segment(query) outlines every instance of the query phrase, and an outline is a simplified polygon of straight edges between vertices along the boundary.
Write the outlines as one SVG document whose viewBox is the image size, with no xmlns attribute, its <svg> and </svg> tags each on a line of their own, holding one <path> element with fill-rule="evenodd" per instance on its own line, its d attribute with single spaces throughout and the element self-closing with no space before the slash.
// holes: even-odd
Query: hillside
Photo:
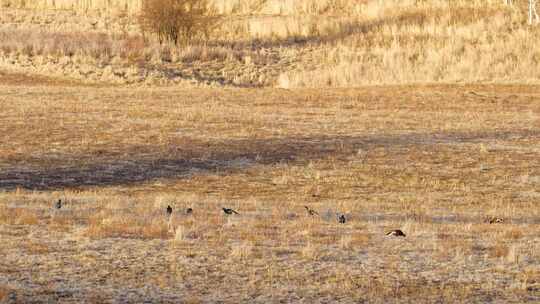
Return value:
<svg viewBox="0 0 540 304">
<path fill-rule="evenodd" d="M 222 1 L 215 4 L 223 18 L 222 24 L 209 41 L 182 47 L 143 40 L 136 21 L 139 1 L 33 1 L 30 10 L 21 8 L 17 2 L 4 0 L 0 20 L 0 69 L 81 80 L 85 82 L 143 84 L 260 87 L 344 87 L 370 85 L 424 83 L 538 83 L 540 78 L 540 27 L 526 24 L 526 2 L 509 8 L 501 1 L 411 1 Z"/>
</svg>

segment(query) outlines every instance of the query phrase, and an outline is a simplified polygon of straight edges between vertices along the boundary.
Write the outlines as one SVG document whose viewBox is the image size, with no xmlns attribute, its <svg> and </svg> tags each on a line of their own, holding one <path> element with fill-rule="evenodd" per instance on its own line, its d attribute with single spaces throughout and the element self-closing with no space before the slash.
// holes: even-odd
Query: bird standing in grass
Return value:
<svg viewBox="0 0 540 304">
<path fill-rule="evenodd" d="M 316 211 L 312 209 L 307 206 L 304 206 L 310 216 L 319 215 Z"/>
<path fill-rule="evenodd" d="M 62 205 L 62 202 L 60 198 L 55 204 L 55 208 L 57 209 L 61 209 Z"/>
<path fill-rule="evenodd" d="M 398 228 L 397 230 L 393 230 L 385 234 L 388 236 L 405 237 L 407 236 L 400 230 Z"/>
<path fill-rule="evenodd" d="M 487 222 L 490 224 L 504 223 L 504 219 L 496 217 L 493 217 L 489 219 L 488 220 Z"/>
<path fill-rule="evenodd" d="M 239 215 L 240 214 L 236 211 L 232 209 L 228 208 L 222 208 L 222 210 L 223 210 L 225 214 L 230 215 L 235 214 Z"/>
<path fill-rule="evenodd" d="M 166 209 L 167 214 L 170 215 L 172 214 L 173 210 L 171 206 L 169 204 Z"/>
<path fill-rule="evenodd" d="M 346 218 L 344 214 L 340 214 L 342 215 L 338 215 L 338 222 L 342 224 L 346 223 Z"/>
<path fill-rule="evenodd" d="M 186 214 L 190 215 L 191 214 L 193 213 L 193 209 L 191 208 L 187 208 L 186 210 Z"/>
</svg>

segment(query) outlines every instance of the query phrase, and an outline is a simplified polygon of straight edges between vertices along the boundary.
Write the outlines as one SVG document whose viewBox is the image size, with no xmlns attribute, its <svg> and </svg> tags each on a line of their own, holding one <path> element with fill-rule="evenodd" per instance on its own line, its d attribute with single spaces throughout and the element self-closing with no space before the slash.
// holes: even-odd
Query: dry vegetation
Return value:
<svg viewBox="0 0 540 304">
<path fill-rule="evenodd" d="M 540 302 L 540 163 L 540 27 L 527 26 L 524 9 L 503 7 L 502 1 L 460 0 L 338 1 L 225 0 L 213 1 L 225 21 L 210 41 L 179 46 L 143 39 L 135 19 L 141 1 L 34 1 L 0 0 L 0 303 L 58 302 L 247 303 L 351 303 Z M 404 230 L 406 238 L 384 236 L 391 228 Z M 241 215 L 224 215 L 222 207 L 235 208 Z M 339 225 L 335 214 L 345 214 L 347 222 Z M 303 206 L 315 209 L 320 215 L 309 216 Z M 65 202 L 61 210 L 53 207 L 59 198 Z M 171 217 L 166 214 L 168 204 L 175 208 Z M 502 223 L 488 224 L 498 217 Z"/>
<path fill-rule="evenodd" d="M 223 19 L 219 30 L 215 31 L 209 42 L 192 42 L 189 46 L 160 45 L 158 41 L 144 41 L 134 16 L 138 3 L 128 7 L 122 2 L 80 1 L 82 8 L 69 1 L 54 1 L 58 8 L 77 8 L 77 10 L 50 10 L 28 11 L 11 1 L 5 2 L 0 15 L 0 67 L 19 72 L 53 75 L 93 82 L 138 83 L 256 87 L 344 87 L 379 84 L 440 83 L 537 83 L 540 76 L 540 27 L 527 25 L 525 1 L 516 1 L 519 5 L 508 7 L 501 1 L 475 0 L 393 1 L 236 1 L 224 0 L 213 2 Z M 37 0 L 34 6 L 43 7 Z"/>
<path fill-rule="evenodd" d="M 90 302 L 322 302 L 540 302 L 540 218 L 539 115 L 540 88 L 535 86 L 392 86 L 347 90 L 277 90 L 84 87 L 74 83 L 4 74 L 0 79 L 0 142 L 0 239 L 0 297 L 7 302 L 85 301 Z M 385 237 L 386 230 L 400 228 L 408 234 L 405 239 Z M 225 206 L 239 210 L 240 216 L 225 216 L 220 209 Z M 335 212 L 347 214 L 347 224 L 337 224 Z M 319 211 L 320 217 L 307 216 L 304 204 Z M 500 216 L 505 222 L 489 225 L 485 219 Z M 66 202 L 61 210 L 52 208 L 58 197 Z M 167 218 L 165 206 L 174 206 L 173 216 Z M 194 209 L 193 216 L 183 213 L 188 206 Z"/>
</svg>

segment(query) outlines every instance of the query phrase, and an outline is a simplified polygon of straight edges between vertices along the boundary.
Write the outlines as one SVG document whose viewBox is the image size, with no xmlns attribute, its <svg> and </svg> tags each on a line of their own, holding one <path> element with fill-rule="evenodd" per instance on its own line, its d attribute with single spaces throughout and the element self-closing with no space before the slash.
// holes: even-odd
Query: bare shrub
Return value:
<svg viewBox="0 0 540 304">
<path fill-rule="evenodd" d="M 208 39 L 211 32 L 217 24 L 218 19 L 215 10 L 208 0 L 144 0 L 142 12 L 139 16 L 139 22 L 142 32 L 156 35 L 160 43 L 167 41 L 177 44 L 181 43 L 184 44 L 196 39 Z"/>
</svg>

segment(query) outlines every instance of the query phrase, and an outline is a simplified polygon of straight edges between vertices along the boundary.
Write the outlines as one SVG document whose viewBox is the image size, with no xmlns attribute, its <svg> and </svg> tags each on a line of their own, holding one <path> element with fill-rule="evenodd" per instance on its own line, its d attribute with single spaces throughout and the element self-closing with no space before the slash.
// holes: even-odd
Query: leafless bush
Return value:
<svg viewBox="0 0 540 304">
<path fill-rule="evenodd" d="M 210 33 L 216 27 L 218 19 L 215 10 L 208 0 L 144 0 L 142 12 L 139 16 L 139 23 L 143 33 L 150 33 L 156 35 L 160 42 L 169 41 L 177 44 L 181 43 L 184 44 L 196 39 L 208 39 Z"/>
</svg>

